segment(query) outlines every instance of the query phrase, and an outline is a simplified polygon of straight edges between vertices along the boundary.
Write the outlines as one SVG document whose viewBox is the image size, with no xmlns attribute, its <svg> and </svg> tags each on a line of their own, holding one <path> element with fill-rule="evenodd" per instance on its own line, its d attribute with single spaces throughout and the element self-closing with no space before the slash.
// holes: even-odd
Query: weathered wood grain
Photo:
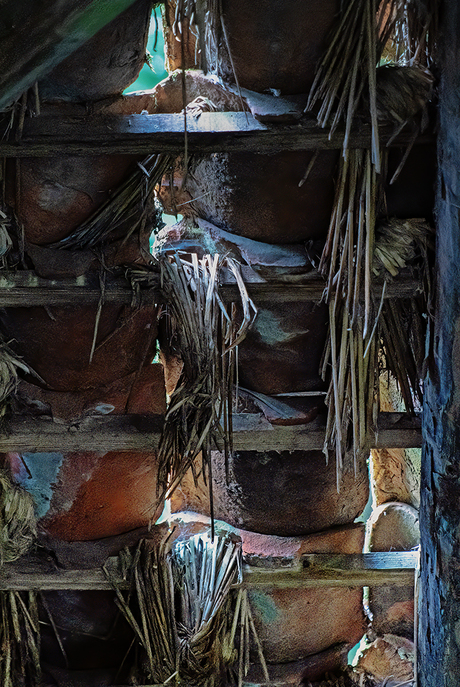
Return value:
<svg viewBox="0 0 460 687">
<path fill-rule="evenodd" d="M 12 103 L 26 90 L 122 12 L 133 4 L 134 0 L 65 0 L 36 0 L 32 2 L 17 0 L 4 0 L 1 4 L 0 27 L 0 111 Z"/>
<path fill-rule="evenodd" d="M 30 418 L 14 415 L 8 422 L 6 431 L 0 434 L 0 451 L 46 452 L 53 451 L 63 452 L 72 451 L 152 451 L 157 450 L 163 421 L 162 416 L 147 416 L 133 415 L 113 416 L 108 415 L 101 417 L 88 416 L 72 424 L 58 423 L 46 418 Z M 234 418 L 233 446 L 235 451 L 250 450 L 266 451 L 271 450 L 319 450 L 323 448 L 325 429 L 324 418 L 319 418 L 306 425 L 283 426 L 270 424 L 262 414 L 236 414 Z M 380 413 L 376 435 L 370 438 L 371 447 L 382 448 L 410 448 L 421 446 L 420 418 L 400 413 Z"/>
<path fill-rule="evenodd" d="M 70 279 L 44 279 L 29 271 L 2 271 L 0 273 L 0 307 L 29 307 L 45 305 L 52 306 L 92 304 L 99 302 L 101 294 L 97 274 L 93 277 L 85 276 Z M 252 269 L 242 266 L 242 272 L 249 294 L 256 304 L 266 302 L 279 302 L 320 301 L 324 293 L 325 281 L 315 272 L 305 275 L 300 283 L 283 280 L 276 276 L 260 278 Z M 152 272 L 147 285 L 140 288 L 138 294 L 140 300 L 136 302 L 136 296 L 127 280 L 122 277 L 117 278 L 107 277 L 104 298 L 105 303 L 114 302 L 127 305 L 138 302 L 146 305 L 165 301 L 159 288 L 159 275 Z M 407 298 L 415 295 L 419 286 L 417 281 L 409 274 L 405 274 L 388 283 L 385 294 L 385 298 Z M 221 282 L 221 293 L 225 301 L 239 300 L 239 293 L 234 280 Z M 376 298 L 380 299 L 382 288 L 382 280 L 375 280 L 374 289 Z"/>
<path fill-rule="evenodd" d="M 262 568 L 247 565 L 243 566 L 243 586 L 248 587 L 289 587 L 376 586 L 390 584 L 404 586 L 413 584 L 417 558 L 417 552 L 392 552 L 388 553 L 354 554 L 308 554 L 292 567 Z M 32 589 L 45 591 L 52 590 L 105 590 L 112 589 L 112 585 L 102 569 L 80 570 L 67 570 L 49 569 L 49 565 L 31 564 L 27 561 L 4 565 L 0 570 L 0 590 L 14 590 L 18 591 Z M 116 558 L 111 558 L 105 563 L 110 575 L 120 587 L 126 587 L 125 583 L 117 572 Z"/>
<path fill-rule="evenodd" d="M 438 193 L 435 211 L 437 222 L 435 315 L 431 337 L 423 416 L 424 447 L 422 457 L 420 522 L 421 530 L 421 574 L 418 616 L 419 620 L 418 643 L 418 684 L 423 687 L 457 687 L 459 683 L 460 649 L 460 424 L 460 229 L 459 221 L 460 207 L 460 4 L 455 0 L 446 0 L 443 4 L 441 34 L 442 38 L 437 61 L 441 76 L 439 91 Z"/>
<path fill-rule="evenodd" d="M 124 154 L 145 155 L 156 153 L 180 153 L 184 145 L 184 120 L 182 114 L 108 115 L 99 114 L 84 116 L 41 116 L 26 120 L 20 141 L 0 135 L 0 157 L 36 157 L 62 155 Z M 249 114 L 241 112 L 217 113 L 203 113 L 198 119 L 187 118 L 187 141 L 189 153 L 240 152 L 272 153 L 283 151 L 314 149 L 342 149 L 344 133 L 338 130 L 331 138 L 326 130 L 320 128 L 314 118 L 306 117 L 297 123 L 288 125 L 261 123 Z M 350 136 L 349 148 L 370 148 L 371 134 L 370 125 L 364 124 Z M 380 130 L 382 145 L 386 144 L 392 136 L 392 128 L 383 125 Z M 403 131 L 391 145 L 406 145 L 411 137 Z M 431 136 L 425 135 L 417 140 L 418 145 L 432 140 Z"/>
</svg>

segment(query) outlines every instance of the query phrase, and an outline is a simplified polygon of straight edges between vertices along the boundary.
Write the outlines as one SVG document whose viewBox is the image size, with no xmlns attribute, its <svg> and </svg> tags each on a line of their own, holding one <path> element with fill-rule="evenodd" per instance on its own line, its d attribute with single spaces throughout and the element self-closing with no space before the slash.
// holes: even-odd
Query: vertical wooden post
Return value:
<svg viewBox="0 0 460 687">
<path fill-rule="evenodd" d="M 436 312 L 432 340 L 432 354 L 426 393 L 423 424 L 424 446 L 422 461 L 421 534 L 421 579 L 419 615 L 418 651 L 419 687 L 457 687 L 460 683 L 460 3 L 456 0 L 443 0 L 442 43 L 439 64 L 441 68 L 439 130 L 439 174 L 437 204 Z"/>
</svg>

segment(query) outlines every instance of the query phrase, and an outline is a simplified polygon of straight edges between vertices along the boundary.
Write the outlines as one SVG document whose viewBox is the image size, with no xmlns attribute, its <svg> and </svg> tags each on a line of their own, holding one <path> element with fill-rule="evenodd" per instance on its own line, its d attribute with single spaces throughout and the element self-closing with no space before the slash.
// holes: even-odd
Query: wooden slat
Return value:
<svg viewBox="0 0 460 687">
<path fill-rule="evenodd" d="M 101 294 L 97 276 L 91 278 L 83 276 L 73 279 L 46 279 L 38 277 L 34 272 L 28 271 L 11 272 L 1 270 L 0 275 L 0 307 L 18 307 L 80 305 L 97 304 Z M 319 302 L 323 296 L 325 281 L 315 272 L 305 276 L 304 283 L 291 283 L 281 280 L 277 277 L 261 279 L 251 268 L 243 266 L 242 272 L 249 294 L 256 304 L 267 302 L 289 302 L 312 301 Z M 133 293 L 129 284 L 124 278 L 109 278 L 106 283 L 104 299 L 106 303 L 118 303 L 128 305 L 133 302 Z M 413 296 L 419 287 L 418 282 L 408 274 L 388 283 L 385 294 L 385 298 L 405 298 Z M 150 278 L 150 287 L 140 289 L 140 299 L 143 304 L 150 304 L 164 300 L 158 288 L 159 278 L 153 272 Z M 239 299 L 238 291 L 234 281 L 222 282 L 221 291 L 224 300 Z M 376 298 L 381 299 L 382 282 L 376 279 L 374 287 Z"/>
<path fill-rule="evenodd" d="M 0 435 L 0 451 L 45 452 L 99 451 L 103 452 L 118 451 L 152 451 L 157 450 L 163 419 L 160 415 L 150 417 L 137 415 L 107 416 L 100 417 L 87 417 L 78 422 L 68 425 L 54 422 L 49 419 L 13 416 L 8 423 L 6 432 Z M 306 425 L 283 426 L 270 424 L 262 414 L 236 414 L 234 418 L 233 446 L 235 451 L 250 450 L 262 451 L 273 450 L 322 450 L 324 441 L 324 418 L 319 418 Z M 420 418 L 401 413 L 380 413 L 377 433 L 371 440 L 371 448 L 412 448 L 421 446 Z"/>
<path fill-rule="evenodd" d="M 244 565 L 243 570 L 243 586 L 250 588 L 276 587 L 283 588 L 373 586 L 389 585 L 406 586 L 413 584 L 418 553 L 414 552 L 387 552 L 366 554 L 308 554 L 292 567 L 272 568 L 261 568 Z M 18 591 L 32 589 L 45 591 L 54 590 L 110 590 L 112 586 L 102 569 L 80 570 L 51 570 L 42 564 L 29 565 L 26 559 L 13 564 L 7 564 L 0 568 L 0 590 L 13 590 Z M 111 576 L 121 588 L 126 585 L 116 571 L 117 567 L 116 559 L 111 557 L 106 564 Z"/>
<path fill-rule="evenodd" d="M 63 155 L 77 155 L 124 154 L 145 155 L 153 153 L 178 154 L 184 147 L 184 120 L 182 114 L 122 115 L 99 115 L 82 116 L 42 116 L 26 120 L 20 142 L 0 135 L 0 157 L 35 157 Z M 189 153 L 240 152 L 274 153 L 273 152 L 313 149 L 341 149 L 344 135 L 339 131 L 329 138 L 327 130 L 320 128 L 314 118 L 308 116 L 299 123 L 286 125 L 262 123 L 249 114 L 241 112 L 224 113 L 204 113 L 197 119 L 189 117 L 187 121 L 187 141 Z M 372 142 L 370 125 L 364 124 L 351 133 L 349 148 L 368 148 Z M 386 144 L 392 136 L 393 129 L 383 125 L 380 130 L 382 145 Z M 406 145 L 410 140 L 410 133 L 403 132 L 392 145 Z M 416 141 L 420 144 L 433 141 L 431 136 L 423 136 Z"/>
<path fill-rule="evenodd" d="M 268 569 L 244 566 L 243 583 L 245 587 L 278 587 L 282 588 L 293 587 L 313 588 L 322 587 L 381 586 L 390 584 L 396 586 L 405 586 L 414 584 L 414 571 L 416 567 L 418 554 L 414 552 L 392 552 L 386 553 L 351 554 L 312 554 L 304 555 L 296 567 L 281 569 Z"/>
</svg>

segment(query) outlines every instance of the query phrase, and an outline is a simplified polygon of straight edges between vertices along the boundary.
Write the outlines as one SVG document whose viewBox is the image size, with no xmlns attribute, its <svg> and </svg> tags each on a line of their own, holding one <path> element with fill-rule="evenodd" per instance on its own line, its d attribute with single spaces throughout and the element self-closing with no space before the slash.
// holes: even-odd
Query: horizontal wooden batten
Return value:
<svg viewBox="0 0 460 687">
<path fill-rule="evenodd" d="M 156 114 L 112 115 L 93 114 L 68 116 L 45 115 L 25 120 L 20 140 L 15 140 L 0 131 L 0 157 L 33 157 L 54 156 L 63 154 L 80 156 L 108 154 L 148 155 L 154 153 L 179 154 L 184 147 L 184 118 L 182 114 Z M 251 115 L 243 112 L 201 113 L 200 118 L 187 117 L 187 145 L 189 153 L 238 152 L 273 153 L 277 152 L 313 149 L 342 149 L 344 134 L 338 131 L 331 137 L 326 129 L 322 129 L 313 117 L 306 117 L 294 124 L 269 124 L 260 122 Z M 371 144 L 371 126 L 364 123 L 350 135 L 349 148 L 369 148 Z M 393 136 L 394 130 L 391 126 L 380 126 L 380 138 L 385 146 Z M 390 145 L 406 146 L 412 139 L 413 133 L 404 131 Z M 417 138 L 417 144 L 431 142 L 430 135 Z"/>
<path fill-rule="evenodd" d="M 13 416 L 0 436 L 0 451 L 45 452 L 99 451 L 104 452 L 155 451 L 158 447 L 163 421 L 162 416 L 145 416 L 133 415 L 113 416 L 108 415 L 100 417 L 87 417 L 71 424 L 58 423 L 50 419 Z M 285 426 L 270 424 L 262 414 L 235 414 L 234 419 L 233 446 L 235 451 L 251 450 L 255 451 L 282 450 L 322 450 L 324 441 L 325 425 L 322 417 L 308 424 Z M 403 413 L 380 413 L 377 428 L 370 440 L 371 448 L 412 448 L 421 446 L 421 425 L 419 416 L 413 417 Z"/>
<path fill-rule="evenodd" d="M 406 586 L 414 583 L 414 571 L 417 566 L 417 552 L 385 552 L 364 554 L 307 554 L 292 566 L 265 568 L 243 565 L 243 585 L 248 588 L 275 587 L 283 588 L 373 586 L 391 585 Z M 86 570 L 58 570 L 46 564 L 25 560 L 10 564 L 5 564 L 0 570 L 0 590 L 10 590 L 19 591 L 32 589 L 44 591 L 55 590 L 109 590 L 114 587 L 102 568 Z M 107 561 L 106 567 L 110 572 L 110 578 L 121 588 L 126 588 L 127 584 L 117 572 L 117 563 L 114 557 Z"/>
<path fill-rule="evenodd" d="M 406 586 L 414 584 L 414 571 L 417 566 L 418 552 L 386 552 L 384 553 L 350 554 L 307 554 L 302 557 L 298 565 L 291 568 L 277 568 L 267 569 L 251 566 L 245 566 L 243 572 L 243 585 L 248 588 L 253 587 L 278 587 L 282 588 L 291 587 L 315 588 L 320 587 L 382 586 L 390 584 L 394 586 Z"/>
<path fill-rule="evenodd" d="M 92 278 L 82 276 L 72 279 L 50 279 L 39 277 L 33 272 L 24 270 L 15 272 L 1 270 L 0 275 L 0 307 L 19 307 L 79 305 L 96 304 L 102 298 L 97 275 Z M 278 276 L 263 278 L 257 275 L 253 269 L 243 266 L 242 273 L 249 294 L 256 304 L 266 302 L 283 302 L 320 301 L 324 295 L 325 282 L 315 271 L 304 276 L 301 283 L 282 281 Z M 148 304 L 164 302 L 164 297 L 159 290 L 159 276 L 153 272 L 149 276 L 147 282 L 135 293 L 126 279 L 109 277 L 105 285 L 104 302 L 128 305 L 137 303 Z M 386 298 L 408 298 L 415 295 L 419 287 L 418 281 L 409 275 L 404 275 L 388 283 L 384 294 Z M 223 281 L 221 287 L 221 294 L 225 301 L 239 300 L 239 293 L 235 281 Z M 376 280 L 374 287 L 375 297 L 380 299 L 383 284 L 382 280 Z"/>
</svg>

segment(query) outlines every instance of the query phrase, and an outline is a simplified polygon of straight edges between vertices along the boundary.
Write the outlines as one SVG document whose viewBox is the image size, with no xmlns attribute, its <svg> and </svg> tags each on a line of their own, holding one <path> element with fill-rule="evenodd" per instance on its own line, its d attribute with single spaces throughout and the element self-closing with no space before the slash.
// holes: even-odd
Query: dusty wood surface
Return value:
<svg viewBox="0 0 460 687">
<path fill-rule="evenodd" d="M 125 415 L 112 417 L 107 415 L 102 417 L 86 417 L 72 424 L 57 423 L 48 418 L 31 418 L 15 415 L 8 421 L 6 431 L 0 435 L 0 451 L 38 452 L 109 451 L 152 451 L 157 450 L 163 421 L 162 416 Z M 287 426 L 273 425 L 261 414 L 235 414 L 234 419 L 233 446 L 235 451 L 250 450 L 265 451 L 272 450 L 323 450 L 325 428 L 324 419 L 319 418 L 309 424 Z M 370 442 L 372 448 L 412 448 L 421 446 L 420 418 L 400 413 L 381 413 L 378 422 L 378 431 Z"/>
<path fill-rule="evenodd" d="M 45 305 L 49 306 L 97 303 L 101 296 L 97 273 L 92 278 L 83 276 L 72 279 L 47 279 L 39 277 L 32 271 L 2 271 L 0 273 L 0 307 L 29 307 Z M 242 272 L 249 294 L 255 303 L 272 302 L 320 301 L 324 293 L 325 282 L 315 271 L 302 277 L 302 283 L 291 283 L 276 276 L 258 276 L 253 269 L 242 266 Z M 140 288 L 137 296 L 126 279 L 108 277 L 105 286 L 104 302 L 116 302 L 122 304 L 148 304 L 163 302 L 164 298 L 159 289 L 159 275 L 152 272 L 147 285 Z M 385 298 L 407 298 L 416 294 L 419 283 L 409 274 L 404 274 L 387 284 Z M 234 281 L 221 281 L 221 292 L 225 301 L 239 300 L 239 293 Z M 382 281 L 376 280 L 374 285 L 375 297 L 380 299 L 382 288 Z"/>
<path fill-rule="evenodd" d="M 416 552 L 393 552 L 389 553 L 353 554 L 308 554 L 292 567 L 267 569 L 250 566 L 243 566 L 243 585 L 247 587 L 286 587 L 376 586 L 385 584 L 406 585 L 413 585 L 417 556 Z M 0 570 L 0 590 L 8 589 L 17 591 L 30 589 L 43 590 L 105 590 L 114 588 L 102 569 L 84 570 L 50 570 L 49 565 L 37 563 L 30 565 L 29 561 L 19 562 L 12 564 L 6 564 Z M 110 558 L 106 565 L 110 572 L 110 576 L 121 587 L 126 587 L 125 583 L 116 571 L 117 565 L 115 558 Z"/>
<path fill-rule="evenodd" d="M 457 0 L 447 0 L 443 4 L 441 34 L 443 38 L 438 65 L 441 73 L 439 92 L 439 177 L 436 209 L 437 231 L 435 322 L 431 338 L 432 347 L 428 361 L 429 376 L 426 384 L 423 429 L 425 441 L 422 462 L 420 522 L 421 528 L 421 574 L 419 604 L 418 661 L 419 683 L 420 687 L 455 687 L 459 686 L 460 662 L 460 438 L 460 239 L 459 219 L 460 197 L 460 5 Z"/>
<path fill-rule="evenodd" d="M 0 29 L 0 111 L 8 106 L 26 90 L 90 38 L 98 31 L 132 4 L 134 0 L 69 0 L 64 3 L 60 0 L 4 0 L 1 4 Z"/>
<path fill-rule="evenodd" d="M 163 114 L 118 116 L 96 115 L 59 117 L 55 116 L 44 116 L 26 119 L 20 141 L 0 135 L 0 157 L 36 157 L 66 154 L 71 155 L 132 154 L 145 155 L 155 153 L 180 153 L 184 146 L 184 120 L 182 114 Z M 287 125 L 261 123 L 251 115 L 241 112 L 203 113 L 198 119 L 188 118 L 187 125 L 188 153 L 237 152 L 250 152 L 271 153 L 289 150 L 322 149 L 341 149 L 343 142 L 343 133 L 337 132 L 330 139 L 327 131 L 319 127 L 313 117 L 307 117 L 297 124 Z M 362 125 L 359 130 L 355 130 L 350 137 L 350 148 L 370 148 L 371 132 L 369 125 Z M 381 126 L 381 141 L 385 145 L 392 135 L 392 128 Z M 412 136 L 403 132 L 391 145 L 406 145 Z M 419 145 L 433 140 L 431 136 L 423 136 L 416 140 Z"/>
</svg>

